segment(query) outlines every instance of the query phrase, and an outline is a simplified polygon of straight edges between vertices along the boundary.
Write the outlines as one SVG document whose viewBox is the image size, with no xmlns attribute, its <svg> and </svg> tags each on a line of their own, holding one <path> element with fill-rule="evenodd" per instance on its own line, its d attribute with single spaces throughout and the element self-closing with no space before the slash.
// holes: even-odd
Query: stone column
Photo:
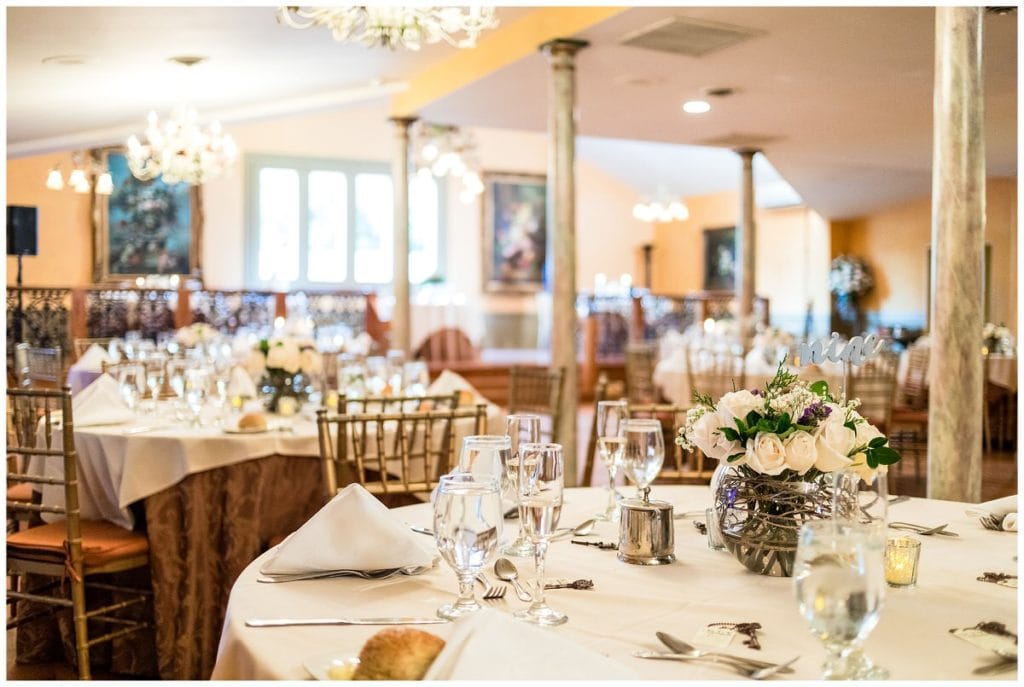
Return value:
<svg viewBox="0 0 1024 687">
<path fill-rule="evenodd" d="M 551 233 L 552 261 L 551 279 L 552 287 L 552 366 L 565 368 L 565 378 L 557 437 L 564 448 L 566 485 L 575 485 L 577 481 L 577 454 L 576 445 L 578 398 L 579 398 L 577 357 L 576 270 L 575 206 L 575 54 L 589 44 L 583 40 L 555 39 L 540 46 L 551 66 L 548 100 L 548 130 L 547 227 Z"/>
<path fill-rule="evenodd" d="M 934 382 L 929 391 L 928 456 L 928 498 L 975 502 L 981 499 L 983 370 L 981 335 L 983 324 L 983 267 L 985 216 L 985 166 L 982 63 L 983 7 L 936 7 L 932 211 L 930 368 Z"/>
<path fill-rule="evenodd" d="M 393 270 L 393 293 L 395 301 L 390 324 L 390 347 L 410 354 L 410 290 L 408 264 L 409 256 L 409 162 L 410 126 L 416 121 L 417 117 L 395 117 L 390 120 L 395 124 L 396 144 L 392 168 L 394 213 L 393 234 L 394 265 Z"/>
<path fill-rule="evenodd" d="M 742 338 L 745 346 L 749 346 L 754 333 L 753 310 L 756 280 L 756 230 L 754 214 L 754 186 L 752 164 L 753 156 L 760 151 L 752 148 L 741 148 L 735 150 L 742 160 L 742 175 L 740 188 L 739 219 L 737 227 L 737 264 L 735 293 L 739 306 L 739 316 Z"/>
</svg>

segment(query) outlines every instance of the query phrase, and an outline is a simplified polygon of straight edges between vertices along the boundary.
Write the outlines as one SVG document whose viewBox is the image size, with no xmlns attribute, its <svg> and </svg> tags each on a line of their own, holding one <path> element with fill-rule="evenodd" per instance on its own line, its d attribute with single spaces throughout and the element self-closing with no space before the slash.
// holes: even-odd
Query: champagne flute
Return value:
<svg viewBox="0 0 1024 687">
<path fill-rule="evenodd" d="M 639 499 L 648 500 L 649 486 L 657 476 L 664 462 L 664 439 L 662 425 L 658 419 L 628 419 L 622 424 L 625 443 L 623 450 L 623 464 L 626 476 L 636 485 Z"/>
<path fill-rule="evenodd" d="M 596 410 L 596 424 L 597 450 L 608 473 L 608 505 L 604 512 L 597 514 L 597 519 L 615 522 L 619 520 L 615 482 L 623 458 L 625 439 L 622 435 L 623 425 L 628 413 L 628 403 L 624 400 L 598 402 Z"/>
<path fill-rule="evenodd" d="M 800 530 L 794 570 L 794 583 L 800 611 L 828 652 L 823 668 L 823 679 L 885 679 L 889 672 L 876 666 L 863 654 L 855 661 L 850 660 L 851 654 L 858 649 L 877 623 L 883 606 L 886 584 L 884 574 L 884 536 L 876 526 L 844 520 L 818 520 L 805 523 Z"/>
<path fill-rule="evenodd" d="M 458 576 L 459 596 L 455 602 L 442 606 L 437 612 L 438 616 L 453 620 L 482 609 L 474 595 L 474 580 L 491 557 L 497 547 L 503 524 L 499 486 L 496 481 L 488 479 L 481 481 L 466 472 L 441 476 L 434 500 L 434 522 L 435 542 L 442 557 Z"/>
<path fill-rule="evenodd" d="M 508 461 L 505 465 L 506 484 L 512 498 L 518 505 L 519 497 L 518 483 L 520 447 L 526 444 L 539 442 L 541 416 L 534 414 L 512 414 L 507 417 L 506 424 L 506 435 L 511 439 L 511 449 Z M 515 540 L 502 550 L 503 554 L 519 557 L 524 557 L 532 555 L 534 551 L 534 545 L 525 529 L 522 519 L 520 519 L 518 533 Z"/>
<path fill-rule="evenodd" d="M 529 443 L 520 445 L 518 472 L 519 513 L 523 528 L 528 532 L 535 546 L 535 556 L 536 577 L 531 605 L 527 609 L 516 612 L 515 617 L 540 625 L 559 625 L 568 621 L 567 615 L 551 608 L 546 604 L 544 592 L 544 575 L 545 557 L 549 542 L 557 527 L 563 503 L 564 481 L 564 462 L 562 445 L 549 443 Z"/>
</svg>

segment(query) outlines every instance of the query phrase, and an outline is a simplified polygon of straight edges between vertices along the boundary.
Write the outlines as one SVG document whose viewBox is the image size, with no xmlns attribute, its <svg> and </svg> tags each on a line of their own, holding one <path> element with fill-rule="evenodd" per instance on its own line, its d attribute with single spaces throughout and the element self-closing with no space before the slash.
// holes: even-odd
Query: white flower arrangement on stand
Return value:
<svg viewBox="0 0 1024 687">
<path fill-rule="evenodd" d="M 263 339 L 253 348 L 245 365 L 248 372 L 255 378 L 260 379 L 259 385 L 267 399 L 268 410 L 275 411 L 281 396 L 291 396 L 303 401 L 309 392 L 311 379 L 323 374 L 323 361 L 312 340 L 304 338 L 299 338 L 275 336 L 269 339 Z"/>
<path fill-rule="evenodd" d="M 999 325 L 989 322 L 984 325 L 983 332 L 983 341 L 988 353 L 1000 355 L 1015 355 L 1015 340 L 1012 333 L 1008 327 L 1001 323 Z"/>
<path fill-rule="evenodd" d="M 201 344 L 213 342 L 220 338 L 220 333 L 213 327 L 206 323 L 198 322 L 181 328 L 177 330 L 175 337 L 179 344 L 185 348 L 191 348 Z"/>
</svg>

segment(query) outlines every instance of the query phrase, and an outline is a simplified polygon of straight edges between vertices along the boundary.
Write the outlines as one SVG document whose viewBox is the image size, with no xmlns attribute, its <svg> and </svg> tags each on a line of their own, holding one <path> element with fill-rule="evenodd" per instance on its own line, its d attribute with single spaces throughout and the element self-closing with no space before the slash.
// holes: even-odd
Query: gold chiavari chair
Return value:
<svg viewBox="0 0 1024 687">
<path fill-rule="evenodd" d="M 52 513 L 64 516 L 62 520 L 8 534 L 6 547 L 8 583 L 8 630 L 39 618 L 70 609 L 72 618 L 79 678 L 90 679 L 90 651 L 92 647 L 152 626 L 147 620 L 124 617 L 119 611 L 145 605 L 148 617 L 151 592 L 91 581 L 94 576 L 142 568 L 148 565 L 149 544 L 145 535 L 127 530 L 108 522 L 82 519 L 79 510 L 77 459 L 73 437 L 73 420 L 70 387 L 58 390 L 8 389 L 7 396 L 10 430 L 8 437 L 8 466 L 15 465 L 17 472 L 7 471 L 8 484 L 23 483 L 63 487 L 64 505 L 7 500 L 8 517 L 17 512 Z M 98 607 L 88 608 L 88 593 L 92 589 L 115 593 L 118 600 Z M 60 458 L 62 473 L 27 469 L 26 460 L 45 461 Z M 112 628 L 99 636 L 90 635 L 90 623 Z M 52 580 L 34 588 L 40 578 Z"/>
<path fill-rule="evenodd" d="M 847 398 L 860 400 L 858 412 L 884 434 L 888 434 L 892 421 L 893 407 L 895 399 L 898 358 L 896 353 L 887 350 L 862 365 L 856 373 L 850 377 L 850 390 Z"/>
<path fill-rule="evenodd" d="M 727 393 L 739 389 L 745 388 L 745 356 L 741 353 L 691 348 L 686 352 L 686 373 L 691 394 L 696 391 L 710 396 L 716 400 Z M 685 399 L 684 403 L 691 406 L 690 399 Z"/>
<path fill-rule="evenodd" d="M 598 377 L 595 388 L 594 397 L 594 411 L 592 419 L 591 428 L 587 448 L 582 485 L 587 486 L 592 484 L 594 466 L 596 461 L 597 439 L 597 410 L 599 402 L 607 399 L 608 379 L 606 373 L 601 373 Z"/>
<path fill-rule="evenodd" d="M 891 414 L 891 427 L 888 434 L 890 446 L 901 453 L 905 457 L 912 456 L 914 460 L 914 474 L 916 478 L 920 473 L 920 459 L 927 454 L 928 392 L 929 349 L 925 346 L 911 346 L 907 352 L 907 373 L 902 388 L 898 390 L 898 398 L 893 406 Z M 902 467 L 903 460 L 897 466 Z"/>
<path fill-rule="evenodd" d="M 627 399 L 632 403 L 653 403 L 659 401 L 659 394 L 653 380 L 654 369 L 656 362 L 656 346 L 649 344 L 639 344 L 635 343 L 627 345 L 625 358 Z"/>
<path fill-rule="evenodd" d="M 709 484 L 718 462 L 707 458 L 698 448 L 687 452 L 675 442 L 678 429 L 684 424 L 688 407 L 680 404 L 637 404 L 629 403 L 627 412 L 630 418 L 649 418 L 658 420 L 662 423 L 665 447 L 665 462 L 655 482 L 665 484 Z"/>
<path fill-rule="evenodd" d="M 457 466 L 458 458 L 455 437 L 456 423 L 461 420 L 472 421 L 472 434 L 481 434 L 485 431 L 486 404 L 478 404 L 472 408 L 386 413 L 331 414 L 325 409 L 317 410 L 317 426 L 324 481 L 329 499 L 348 483 L 357 482 L 390 506 L 414 503 L 420 499 L 400 498 L 429 494 L 437 484 L 441 476 Z"/>
<path fill-rule="evenodd" d="M 452 410 L 458 407 L 461 393 L 455 390 L 453 393 L 441 395 L 413 396 L 385 396 L 355 397 L 339 396 L 338 408 L 340 413 L 355 414 L 380 413 L 439 410 Z"/>
<path fill-rule="evenodd" d="M 525 413 L 538 414 L 550 420 L 550 430 L 546 429 L 542 418 L 541 438 L 547 437 L 552 442 L 558 443 L 559 439 L 557 435 L 560 417 L 560 411 L 563 393 L 565 370 L 561 368 L 548 370 L 515 366 L 511 368 L 508 414 Z"/>
</svg>

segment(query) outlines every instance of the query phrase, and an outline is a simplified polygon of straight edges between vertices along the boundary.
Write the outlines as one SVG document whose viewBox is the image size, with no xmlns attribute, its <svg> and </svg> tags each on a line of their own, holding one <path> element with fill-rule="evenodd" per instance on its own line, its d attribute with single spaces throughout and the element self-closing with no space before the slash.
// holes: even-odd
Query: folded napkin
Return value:
<svg viewBox="0 0 1024 687">
<path fill-rule="evenodd" d="M 229 397 L 257 398 L 257 391 L 254 383 L 248 372 L 241 365 L 236 365 L 231 370 L 227 389 L 227 393 Z"/>
<path fill-rule="evenodd" d="M 558 630 L 535 626 L 491 609 L 485 609 L 464 620 L 457 621 L 459 625 L 425 675 L 424 680 L 489 680 L 499 676 L 504 680 L 634 680 L 638 676 L 623 665 L 595 651 L 578 644 L 560 634 Z"/>
<path fill-rule="evenodd" d="M 345 351 L 352 354 L 365 356 L 369 355 L 371 349 L 373 344 L 373 339 L 366 332 L 362 332 L 354 338 L 348 341 L 345 346 Z"/>
<path fill-rule="evenodd" d="M 489 403 L 489 400 L 483 396 L 464 378 L 458 374 L 449 370 L 444 370 L 432 384 L 426 389 L 426 395 L 433 396 L 451 394 L 457 390 L 470 392 L 477 403 Z"/>
<path fill-rule="evenodd" d="M 986 502 L 977 504 L 966 510 L 966 514 L 970 516 L 979 517 L 991 514 L 1000 517 L 1005 516 L 1002 525 L 1003 530 L 1008 531 L 1017 531 L 1017 495 L 1010 496 Z"/>
<path fill-rule="evenodd" d="M 121 394 L 118 382 L 109 373 L 100 376 L 74 397 L 72 402 L 74 424 L 78 427 L 82 427 L 122 423 L 132 421 L 136 416 L 128 407 Z"/>
<path fill-rule="evenodd" d="M 92 372 L 102 372 L 102 363 L 111 363 L 111 359 L 107 351 L 97 344 L 92 344 L 85 352 L 71 367 L 82 370 Z"/>
<path fill-rule="evenodd" d="M 345 488 L 275 549 L 274 553 L 260 569 L 260 573 L 285 575 L 337 570 L 352 570 L 369 571 L 431 565 L 436 554 L 424 536 L 415 533 L 397 516 L 359 484 L 351 484 Z"/>
</svg>

